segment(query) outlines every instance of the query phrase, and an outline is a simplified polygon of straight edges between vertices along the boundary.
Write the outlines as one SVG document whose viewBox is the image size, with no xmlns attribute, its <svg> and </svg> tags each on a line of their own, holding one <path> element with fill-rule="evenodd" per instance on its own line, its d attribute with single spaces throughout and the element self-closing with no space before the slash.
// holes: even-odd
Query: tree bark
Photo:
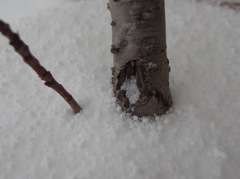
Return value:
<svg viewBox="0 0 240 179">
<path fill-rule="evenodd" d="M 162 115 L 171 107 L 172 101 L 169 86 L 169 75 L 170 69 L 166 51 L 165 11 L 164 0 L 109 0 L 108 7 L 111 13 L 112 19 L 112 44 L 111 51 L 114 56 L 114 66 L 112 69 L 113 76 L 112 81 L 115 95 L 122 109 L 129 113 L 140 117 L 147 116 Z M 132 100 L 130 95 L 135 95 Z M 136 87 L 134 88 L 134 82 Z"/>
</svg>

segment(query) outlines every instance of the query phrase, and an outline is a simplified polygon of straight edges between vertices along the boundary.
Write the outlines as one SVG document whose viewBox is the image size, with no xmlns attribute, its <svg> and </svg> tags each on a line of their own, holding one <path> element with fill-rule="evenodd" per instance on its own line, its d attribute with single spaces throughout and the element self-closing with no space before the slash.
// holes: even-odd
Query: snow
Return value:
<svg viewBox="0 0 240 179">
<path fill-rule="evenodd" d="M 42 11 L 46 9 L 52 8 L 60 5 L 70 1 L 82 1 L 80 0 L 0 0 L 0 5 L 1 3 L 0 10 L 0 15 L 1 19 L 5 19 L 7 21 L 12 23 L 16 23 L 19 19 L 29 16 L 35 15 L 37 12 Z"/>
<path fill-rule="evenodd" d="M 136 77 L 132 76 L 130 78 L 125 80 L 121 87 L 121 90 L 125 90 L 126 92 L 126 96 L 129 100 L 130 105 L 131 104 L 134 104 L 139 100 L 140 92 L 137 86 L 137 82 Z"/>
<path fill-rule="evenodd" d="M 157 66 L 157 65 L 151 62 L 147 65 L 151 68 L 153 68 Z"/>
<path fill-rule="evenodd" d="M 156 117 L 156 122 L 149 122 L 148 118 L 143 118 L 141 122 L 133 120 L 116 105 L 110 81 L 111 77 L 112 57 L 109 51 L 111 44 L 110 14 L 106 9 L 106 0 L 89 1 L 66 3 L 56 8 L 52 8 L 31 17 L 26 17 L 12 24 L 15 30 L 19 32 L 23 40 L 29 45 L 32 52 L 46 68 L 50 70 L 55 78 L 70 92 L 83 107 L 83 111 L 75 116 L 68 105 L 52 90 L 44 86 L 37 76 L 21 59 L 8 44 L 6 39 L 0 35 L 0 77 L 0 178 L 9 179 L 17 178 L 22 179 L 30 178 L 39 179 L 45 178 L 70 179 L 101 179 L 106 178 L 127 179 L 203 179 L 235 179 L 240 177 L 240 97 L 239 93 L 240 81 L 240 48 L 240 13 L 216 6 L 211 6 L 207 3 L 198 3 L 180 0 L 166 0 L 166 6 L 168 55 L 171 67 L 170 84 L 174 103 L 172 109 L 162 117 Z"/>
</svg>

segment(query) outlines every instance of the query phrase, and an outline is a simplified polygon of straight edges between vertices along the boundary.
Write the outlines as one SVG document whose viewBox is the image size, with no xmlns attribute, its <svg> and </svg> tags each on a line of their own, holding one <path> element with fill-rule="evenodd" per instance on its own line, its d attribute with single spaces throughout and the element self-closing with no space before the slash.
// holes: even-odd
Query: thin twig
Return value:
<svg viewBox="0 0 240 179">
<path fill-rule="evenodd" d="M 219 5 L 223 7 L 227 7 L 232 9 L 236 11 L 240 11 L 240 3 L 238 2 L 226 2 L 228 1 L 224 2 L 218 2 L 214 1 L 212 2 L 213 1 L 208 2 L 214 5 Z M 208 0 L 195 0 L 198 2 L 205 2 Z"/>
<path fill-rule="evenodd" d="M 64 87 L 55 80 L 49 70 L 48 72 L 31 53 L 28 46 L 21 40 L 18 34 L 13 32 L 8 24 L 1 20 L 0 21 L 0 31 L 3 35 L 9 39 L 9 44 L 14 47 L 15 51 L 22 56 L 23 60 L 36 72 L 41 79 L 41 80 L 45 81 L 45 85 L 53 89 L 64 98 L 64 99 L 71 107 L 75 113 L 79 113 L 82 109 L 71 95 L 66 91 Z"/>
<path fill-rule="evenodd" d="M 240 11 L 240 3 L 236 2 L 224 2 L 220 3 L 220 6 L 225 6 L 237 11 Z"/>
</svg>

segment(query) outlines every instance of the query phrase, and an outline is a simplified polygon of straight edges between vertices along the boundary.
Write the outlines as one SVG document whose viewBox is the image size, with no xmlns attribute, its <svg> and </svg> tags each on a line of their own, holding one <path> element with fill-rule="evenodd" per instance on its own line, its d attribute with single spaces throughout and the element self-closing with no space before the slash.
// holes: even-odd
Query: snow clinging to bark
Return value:
<svg viewBox="0 0 240 179">
<path fill-rule="evenodd" d="M 139 99 L 140 94 L 139 90 L 137 86 L 137 81 L 135 77 L 136 76 L 131 76 L 130 79 L 126 79 L 122 86 L 121 85 L 121 90 L 125 90 L 126 92 L 126 96 L 129 100 L 130 105 L 131 104 L 135 104 Z"/>
</svg>

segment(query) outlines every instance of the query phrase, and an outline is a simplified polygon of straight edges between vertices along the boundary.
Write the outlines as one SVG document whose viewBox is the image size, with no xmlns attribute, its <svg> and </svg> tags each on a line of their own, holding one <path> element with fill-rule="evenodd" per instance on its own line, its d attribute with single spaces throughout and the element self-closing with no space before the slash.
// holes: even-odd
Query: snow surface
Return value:
<svg viewBox="0 0 240 179">
<path fill-rule="evenodd" d="M 110 14 L 106 9 L 106 0 L 72 3 L 64 5 L 56 9 L 51 9 L 30 18 L 26 18 L 13 25 L 23 39 L 30 47 L 32 52 L 46 68 L 50 70 L 57 80 L 64 85 L 84 108 L 80 114 L 74 115 L 68 105 L 52 90 L 44 86 L 33 71 L 27 66 L 8 44 L 6 39 L 0 35 L 0 77 L 0 179 L 67 179 L 163 179 L 240 179 L 240 96 L 239 92 L 240 82 L 239 78 L 240 74 L 240 13 L 224 8 L 211 6 L 207 4 L 176 0 L 166 0 L 168 54 L 171 66 L 170 83 L 174 104 L 169 113 L 162 117 L 156 117 L 156 122 L 148 122 L 148 118 L 143 118 L 143 122 L 138 122 L 120 111 L 120 107 L 116 105 L 110 81 L 111 77 L 112 56 L 109 51 L 111 44 Z"/>
<path fill-rule="evenodd" d="M 12 23 L 16 23 L 19 19 L 29 16 L 31 16 L 35 14 L 40 11 L 58 6 L 67 2 L 72 1 L 81 1 L 79 0 L 0 0 L 0 18 Z"/>
<path fill-rule="evenodd" d="M 126 96 L 129 100 L 130 105 L 131 104 L 135 104 L 138 101 L 140 96 L 140 92 L 137 86 L 137 82 L 136 77 L 132 76 L 131 75 L 130 79 L 126 79 L 122 85 L 121 88 L 121 90 L 125 90 L 126 92 Z"/>
</svg>

